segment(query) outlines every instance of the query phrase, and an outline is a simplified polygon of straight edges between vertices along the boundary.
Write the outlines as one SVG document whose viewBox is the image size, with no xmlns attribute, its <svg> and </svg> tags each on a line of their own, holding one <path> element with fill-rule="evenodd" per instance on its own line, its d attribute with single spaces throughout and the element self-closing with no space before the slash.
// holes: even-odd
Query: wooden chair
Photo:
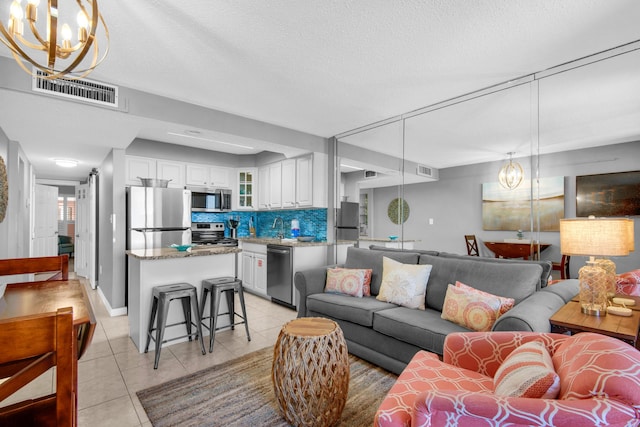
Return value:
<svg viewBox="0 0 640 427">
<path fill-rule="evenodd" d="M 47 280 L 68 280 L 68 265 L 69 257 L 67 253 L 59 256 L 23 258 L 4 259 L 0 260 L 0 276 L 41 273 L 46 272 L 58 272 Z"/>
<path fill-rule="evenodd" d="M 468 255 L 473 256 L 480 256 L 479 252 L 478 245 L 475 235 L 465 235 L 465 239 L 467 248 Z"/>
<path fill-rule="evenodd" d="M 56 367 L 55 393 L 43 397 L 21 401 L 0 409 L 0 426 L 60 426 L 71 427 L 77 425 L 77 341 L 74 333 L 72 308 L 68 307 L 51 313 L 0 320 L 0 379 L 9 378 L 0 384 L 0 401 L 4 400 L 51 368 Z"/>
<path fill-rule="evenodd" d="M 563 254 L 561 260 L 558 264 L 557 262 L 552 263 L 552 270 L 555 270 L 560 271 L 561 278 L 562 280 L 571 278 L 570 277 L 570 269 L 569 271 L 570 263 L 570 256 L 564 255 Z"/>
</svg>

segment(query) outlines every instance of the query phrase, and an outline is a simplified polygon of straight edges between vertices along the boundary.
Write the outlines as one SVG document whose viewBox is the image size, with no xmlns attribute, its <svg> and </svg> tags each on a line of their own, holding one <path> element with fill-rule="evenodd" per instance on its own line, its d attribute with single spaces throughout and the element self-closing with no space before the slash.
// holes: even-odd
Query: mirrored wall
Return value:
<svg viewBox="0 0 640 427">
<path fill-rule="evenodd" d="M 548 253 L 551 259 L 559 258 L 559 232 L 552 226 L 561 217 L 575 217 L 575 194 L 567 172 L 552 161 L 554 154 L 578 149 L 640 140 L 640 43 L 635 43 L 443 102 L 338 135 L 335 150 L 335 174 L 336 242 L 348 240 L 349 233 L 341 228 L 356 228 L 360 247 L 373 244 L 397 247 L 442 250 L 466 254 L 463 234 L 482 234 L 487 238 L 504 239 L 522 234 L 533 242 L 548 241 L 557 247 Z M 525 202 L 526 220 L 515 228 L 496 228 L 486 217 L 499 222 L 502 209 L 485 212 L 491 186 L 498 183 L 498 170 L 509 160 L 509 152 L 523 168 L 525 181 L 515 190 Z M 559 177 L 562 194 L 550 193 L 544 178 Z M 562 205 L 546 203 L 545 199 L 562 196 Z M 355 209 L 358 217 L 341 215 Z"/>
</svg>

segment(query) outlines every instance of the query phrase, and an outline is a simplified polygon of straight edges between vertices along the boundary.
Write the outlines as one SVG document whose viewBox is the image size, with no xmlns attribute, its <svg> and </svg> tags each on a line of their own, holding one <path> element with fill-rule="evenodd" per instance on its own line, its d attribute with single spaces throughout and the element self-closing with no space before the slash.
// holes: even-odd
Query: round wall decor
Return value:
<svg viewBox="0 0 640 427">
<path fill-rule="evenodd" d="M 404 199 L 400 198 L 395 198 L 389 203 L 388 210 L 388 216 L 391 221 L 395 224 L 399 225 L 403 223 L 408 219 L 410 211 L 409 205 Z"/>
<path fill-rule="evenodd" d="M 7 169 L 4 160 L 0 155 L 0 222 L 2 222 L 5 218 L 8 200 L 8 186 Z"/>
</svg>

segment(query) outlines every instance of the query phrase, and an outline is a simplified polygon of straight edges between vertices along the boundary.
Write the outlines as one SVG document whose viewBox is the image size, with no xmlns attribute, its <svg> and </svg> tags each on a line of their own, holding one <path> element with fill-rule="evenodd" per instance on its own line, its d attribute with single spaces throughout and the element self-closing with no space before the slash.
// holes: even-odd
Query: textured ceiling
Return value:
<svg viewBox="0 0 640 427">
<path fill-rule="evenodd" d="M 636 0 L 406 0 L 400 1 L 376 0 L 304 1 L 194 0 L 187 2 L 156 0 L 119 2 L 101 0 L 100 5 L 111 34 L 111 50 L 106 60 L 89 78 L 104 81 L 324 137 L 328 137 L 387 118 L 640 39 L 640 3 Z M 0 110 L 0 126 L 12 140 L 20 141 L 30 159 L 46 135 L 46 144 L 76 145 L 79 158 L 88 143 L 97 156 L 104 155 L 109 147 L 126 147 L 135 136 L 161 138 L 167 125 L 147 120 L 112 118 L 123 125 L 107 134 L 85 132 L 85 125 L 72 129 L 78 134 L 68 139 L 70 128 L 44 122 L 47 134 L 14 126 L 11 109 Z M 446 147 L 431 147 L 432 166 L 443 167 L 452 165 L 438 162 L 437 156 L 452 158 Z M 18 105 L 31 105 L 35 97 L 16 94 L 10 99 Z M 88 124 L 96 126 L 111 116 L 87 113 Z M 46 177 L 63 177 L 37 163 L 37 171 L 47 170 Z M 507 149 L 492 150 L 493 159 L 503 157 Z M 487 155 L 464 160 L 471 163 L 491 158 Z M 472 150 L 473 145 L 455 145 L 455 150 Z M 74 109 L 56 101 L 56 110 Z M 93 158 L 87 158 L 87 166 L 97 167 Z M 482 132 L 491 131 L 486 122 Z M 8 54 L 1 45 L 0 54 Z"/>
</svg>

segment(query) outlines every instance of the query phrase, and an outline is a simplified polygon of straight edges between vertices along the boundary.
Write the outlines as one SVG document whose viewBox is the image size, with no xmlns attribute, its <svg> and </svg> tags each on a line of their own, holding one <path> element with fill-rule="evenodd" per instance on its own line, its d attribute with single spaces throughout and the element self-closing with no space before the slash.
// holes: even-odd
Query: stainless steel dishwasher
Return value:
<svg viewBox="0 0 640 427">
<path fill-rule="evenodd" d="M 292 247 L 277 245 L 267 244 L 267 293 L 271 298 L 275 302 L 295 309 L 292 269 Z"/>
</svg>

